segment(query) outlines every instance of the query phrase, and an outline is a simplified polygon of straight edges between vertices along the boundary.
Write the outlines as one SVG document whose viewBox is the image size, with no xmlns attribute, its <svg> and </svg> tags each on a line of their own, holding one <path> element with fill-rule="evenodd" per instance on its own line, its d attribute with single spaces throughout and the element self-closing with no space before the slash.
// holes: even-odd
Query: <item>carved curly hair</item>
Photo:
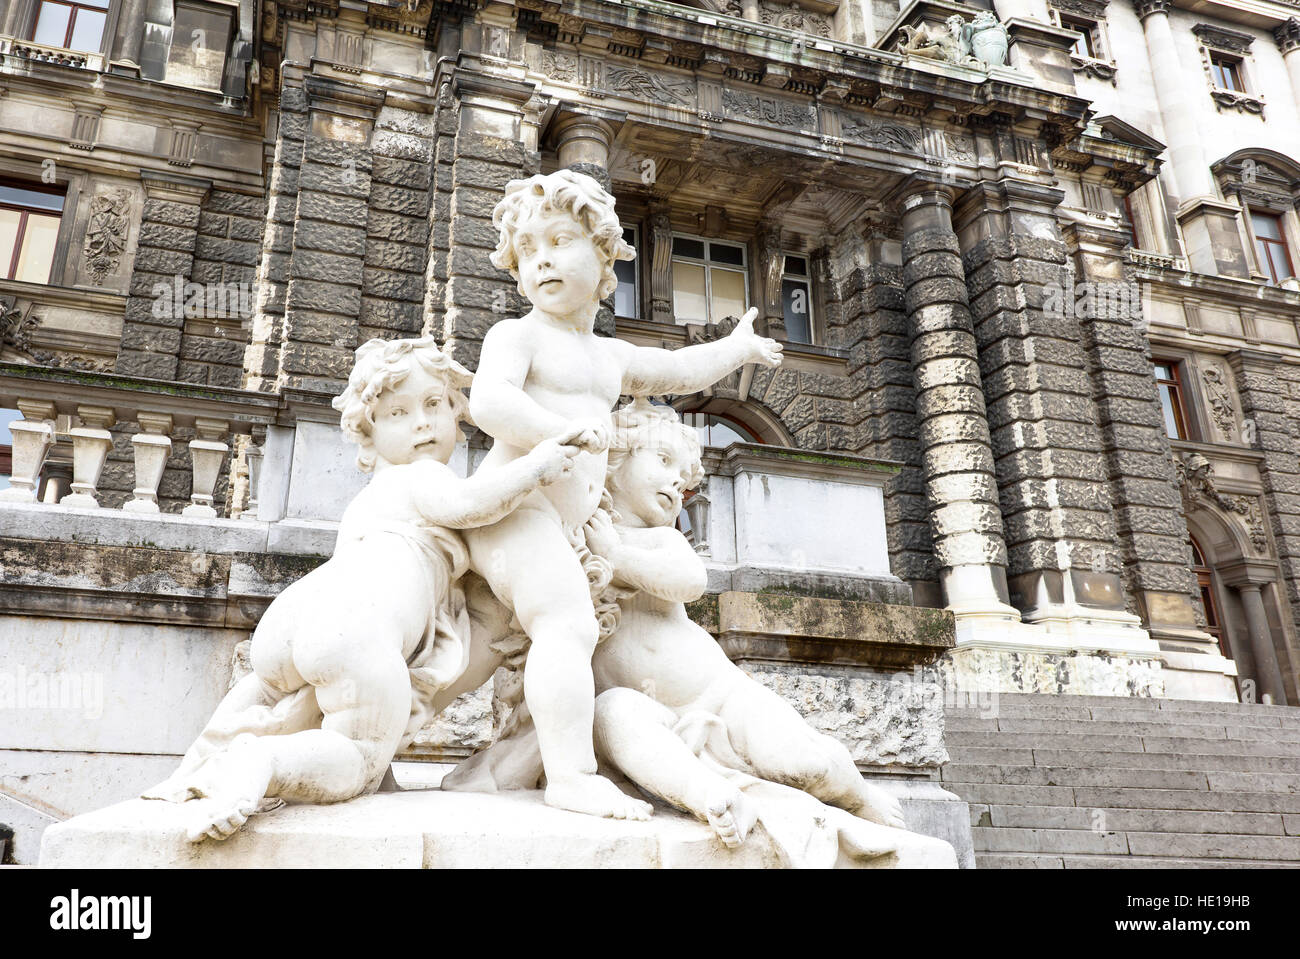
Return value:
<svg viewBox="0 0 1300 959">
<path fill-rule="evenodd" d="M 682 422 L 677 412 L 671 407 L 652 404 L 646 398 L 637 398 L 613 413 L 608 454 L 607 477 L 615 474 L 630 453 L 638 449 L 660 447 L 671 439 L 684 443 L 691 457 L 690 476 L 687 488 L 692 489 L 699 485 L 705 475 L 701 461 L 702 450 L 696 430 Z"/>
<path fill-rule="evenodd" d="M 345 436 L 361 446 L 356 463 L 363 472 L 373 471 L 376 455 L 366 450 L 365 440 L 374 424 L 373 413 L 376 402 L 383 391 L 402 384 L 416 361 L 427 372 L 442 377 L 449 386 L 448 398 L 458 421 L 469 422 L 468 403 L 460 389 L 471 384 L 472 374 L 440 349 L 434 336 L 391 340 L 371 339 L 356 350 L 356 359 L 345 390 L 330 403 L 341 415 L 341 429 Z M 457 441 L 465 439 L 458 429 Z"/>
<path fill-rule="evenodd" d="M 615 261 L 635 259 L 635 250 L 622 239 L 623 229 L 614 210 L 615 199 L 592 177 L 565 168 L 547 175 L 536 175 L 527 179 L 511 181 L 507 184 L 504 197 L 493 209 L 493 224 L 499 229 L 499 243 L 490 257 L 492 264 L 507 271 L 518 280 L 518 258 L 515 248 L 515 237 L 520 221 L 535 214 L 556 211 L 569 213 L 590 234 L 604 265 L 598 297 L 603 300 L 615 291 L 618 281 L 613 268 Z"/>
</svg>

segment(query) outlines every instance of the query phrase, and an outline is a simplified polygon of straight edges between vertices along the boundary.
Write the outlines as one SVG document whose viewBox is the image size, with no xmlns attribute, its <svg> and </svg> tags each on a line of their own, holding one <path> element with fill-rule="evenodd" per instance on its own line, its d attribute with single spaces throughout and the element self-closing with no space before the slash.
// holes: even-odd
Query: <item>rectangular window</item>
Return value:
<svg viewBox="0 0 1300 959">
<path fill-rule="evenodd" d="M 638 266 L 641 253 L 638 241 L 638 232 L 636 227 L 625 227 L 623 231 L 623 240 L 637 251 L 638 259 L 630 261 L 623 260 L 615 261 L 614 268 L 618 283 L 615 293 L 615 314 L 620 317 L 635 318 L 639 317 Z"/>
<path fill-rule="evenodd" d="M 672 250 L 674 311 L 677 322 L 716 323 L 729 316 L 741 317 L 748 307 L 748 283 L 745 246 L 737 244 L 684 236 L 674 236 Z"/>
<path fill-rule="evenodd" d="M 1134 249 L 1141 249 L 1137 228 L 1137 222 L 1130 196 L 1126 195 L 1123 200 L 1124 210 L 1126 215 L 1131 244 Z"/>
<path fill-rule="evenodd" d="M 63 0 L 41 0 L 30 39 L 37 44 L 88 53 L 98 53 L 101 45 L 109 0 L 76 0 L 70 3 Z"/>
<path fill-rule="evenodd" d="M 1176 361 L 1154 360 L 1153 367 L 1167 435 L 1175 439 L 1188 439 L 1186 418 L 1179 372 L 1179 366 Z"/>
<path fill-rule="evenodd" d="M 1211 58 L 1211 67 L 1214 83 L 1219 89 L 1242 93 L 1246 92 L 1242 81 L 1241 60 L 1224 54 L 1212 53 Z"/>
<path fill-rule="evenodd" d="M 1081 34 L 1072 47 L 1072 53 L 1080 57 L 1091 59 L 1100 59 L 1100 47 L 1097 37 L 1097 24 L 1093 21 L 1078 17 L 1059 15 L 1060 24 L 1063 29 L 1076 31 Z"/>
<path fill-rule="evenodd" d="M 44 284 L 49 282 L 64 200 L 62 193 L 34 187 L 19 187 L 0 183 L 0 269 L 5 279 Z"/>
<path fill-rule="evenodd" d="M 1287 246 L 1280 216 L 1262 211 L 1251 211 L 1251 219 L 1261 271 L 1265 273 L 1275 285 L 1295 274 Z"/>
<path fill-rule="evenodd" d="M 0 489 L 9 488 L 12 469 L 12 435 L 9 429 L 9 424 L 23 417 L 19 411 L 10 409 L 0 409 Z"/>
<path fill-rule="evenodd" d="M 232 33 L 233 11 L 231 7 L 185 0 L 177 0 L 171 42 L 166 63 L 166 82 L 186 86 L 220 91 Z"/>
<path fill-rule="evenodd" d="M 782 301 L 787 340 L 792 343 L 811 343 L 813 324 L 812 292 L 807 258 L 800 255 L 787 254 L 784 258 L 784 268 L 782 280 Z"/>
</svg>

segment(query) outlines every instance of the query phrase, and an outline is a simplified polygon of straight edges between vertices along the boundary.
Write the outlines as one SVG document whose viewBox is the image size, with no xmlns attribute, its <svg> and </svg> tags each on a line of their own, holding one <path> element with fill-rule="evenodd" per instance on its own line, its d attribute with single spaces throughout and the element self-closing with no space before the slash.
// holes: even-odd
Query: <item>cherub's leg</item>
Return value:
<svg viewBox="0 0 1300 959">
<path fill-rule="evenodd" d="M 200 815 L 190 831 L 190 839 L 224 839 L 242 826 L 264 796 L 302 802 L 329 803 L 351 799 L 380 781 L 403 734 L 410 710 L 410 686 L 406 665 L 399 652 L 389 646 L 378 647 L 339 634 L 326 640 L 300 644 L 295 651 L 295 667 L 315 688 L 317 701 L 324 716 L 321 728 L 280 736 L 239 736 L 230 747 L 207 762 L 201 771 L 207 781 Z"/>
<path fill-rule="evenodd" d="M 595 691 L 591 662 L 598 631 L 585 574 L 555 517 L 525 506 L 490 528 L 478 530 L 469 538 L 474 565 L 502 601 L 511 605 L 531 642 L 524 677 L 525 697 L 534 720 L 547 779 L 546 803 L 574 811 L 615 818 L 648 819 L 652 811 L 650 805 L 627 796 L 608 780 L 597 774 L 592 734 Z"/>
<path fill-rule="evenodd" d="M 671 710 L 637 691 L 625 688 L 612 688 L 597 696 L 595 714 L 596 745 L 600 755 L 640 787 L 708 823 L 727 846 L 734 847 L 743 843 L 754 823 L 757 811 L 755 806 L 737 787 L 706 767 L 672 728 L 678 718 Z"/>
<path fill-rule="evenodd" d="M 845 747 L 836 740 L 815 730 L 779 695 L 737 671 L 738 675 L 719 712 L 726 724 L 733 747 L 750 762 L 759 777 L 804 790 L 823 802 L 843 808 L 860 817 L 885 825 L 905 828 L 901 807 L 896 799 L 884 790 L 865 781 Z"/>
</svg>

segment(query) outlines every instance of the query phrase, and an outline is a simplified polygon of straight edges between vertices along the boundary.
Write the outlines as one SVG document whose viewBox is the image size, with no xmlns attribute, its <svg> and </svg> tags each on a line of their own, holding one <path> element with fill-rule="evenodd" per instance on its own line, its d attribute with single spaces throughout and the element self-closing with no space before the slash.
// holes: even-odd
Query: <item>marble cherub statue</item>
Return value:
<svg viewBox="0 0 1300 959">
<path fill-rule="evenodd" d="M 571 470 L 578 450 L 571 437 L 541 438 L 527 453 L 463 480 L 447 467 L 467 405 L 461 390 L 472 376 L 428 338 L 370 342 L 360 347 L 345 391 L 333 403 L 342 413 L 342 431 L 359 445 L 358 466 L 374 476 L 343 512 L 333 557 L 282 592 L 267 609 L 251 638 L 251 672 L 231 689 L 172 777 L 144 797 L 195 803 L 189 839 L 228 838 L 266 799 L 331 804 L 377 790 L 394 755 L 439 708 L 435 697 L 464 673 L 470 657 L 471 625 L 460 580 L 468 565 L 468 552 L 456 531 L 499 521 L 537 489 L 557 482 Z"/>
<path fill-rule="evenodd" d="M 583 529 L 589 548 L 612 566 L 612 588 L 620 596 L 618 625 L 594 652 L 596 752 L 604 767 L 627 778 L 640 789 L 707 822 L 727 847 L 743 844 L 757 820 L 792 864 L 831 866 L 841 857 L 869 859 L 893 851 L 896 842 L 882 826 L 905 828 L 899 802 L 882 789 L 865 782 L 843 744 L 811 728 L 785 700 L 732 664 L 715 640 L 689 618 L 683 603 L 698 599 L 707 585 L 705 565 L 675 525 L 685 493 L 702 479 L 699 439 L 670 409 L 638 400 L 615 413 L 606 484 L 610 508 L 600 508 Z M 535 787 L 543 771 L 534 732 L 525 720 L 513 734 L 471 757 L 444 781 L 444 788 L 489 792 Z"/>
<path fill-rule="evenodd" d="M 614 262 L 635 256 L 624 240 L 612 197 L 593 178 L 567 169 L 509 183 L 492 216 L 500 237 L 491 262 L 511 273 L 533 308 L 525 316 L 497 321 L 484 339 L 469 406 L 473 421 L 495 441 L 478 471 L 483 477 L 509 466 L 551 436 L 568 435 L 582 448 L 573 469 L 553 484 L 528 494 L 518 508 L 499 521 L 465 532 L 473 569 L 487 581 L 496 597 L 511 610 L 530 641 L 523 691 L 535 726 L 547 781 L 545 800 L 550 805 L 598 816 L 645 819 L 651 810 L 598 774 L 592 736 L 594 697 L 591 658 L 599 633 L 587 579 L 575 550 L 582 546 L 582 529 L 596 511 L 604 486 L 611 411 L 621 395 L 689 394 L 705 388 L 746 363 L 779 364 L 781 345 L 754 333 L 755 309 L 746 313 L 731 335 L 714 342 L 667 351 L 594 335 L 593 326 L 600 303 L 617 285 Z"/>
</svg>

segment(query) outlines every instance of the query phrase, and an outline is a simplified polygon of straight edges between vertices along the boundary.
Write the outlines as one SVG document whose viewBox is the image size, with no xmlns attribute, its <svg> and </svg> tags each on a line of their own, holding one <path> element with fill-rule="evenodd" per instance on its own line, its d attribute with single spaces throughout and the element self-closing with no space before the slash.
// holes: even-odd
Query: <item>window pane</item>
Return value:
<svg viewBox="0 0 1300 959">
<path fill-rule="evenodd" d="M 0 204 L 5 204 L 55 212 L 61 211 L 63 206 L 63 195 L 0 185 Z"/>
<path fill-rule="evenodd" d="M 674 298 L 674 311 L 676 320 L 680 323 L 689 321 L 707 322 L 708 318 L 705 290 L 705 277 L 704 266 L 675 262 L 673 266 Z"/>
<path fill-rule="evenodd" d="M 1158 388 L 1167 436 L 1180 439 L 1184 438 L 1181 431 L 1179 418 L 1175 408 L 1175 401 L 1172 388 L 1168 385 L 1160 384 Z"/>
<path fill-rule="evenodd" d="M 22 213 L 12 210 L 0 209 L 0 277 L 9 278 L 9 270 L 13 259 L 14 245 L 16 238 Z"/>
<path fill-rule="evenodd" d="M 806 257 L 791 255 L 786 255 L 785 260 L 785 273 L 800 276 L 808 276 Z"/>
<path fill-rule="evenodd" d="M 29 214 L 15 278 L 22 281 L 37 283 L 48 283 L 60 220 L 60 218 L 39 214 Z"/>
<path fill-rule="evenodd" d="M 713 269 L 710 275 L 711 287 L 710 320 L 717 322 L 728 316 L 741 317 L 747 308 L 745 296 L 745 274 L 728 270 Z"/>
<path fill-rule="evenodd" d="M 88 6 L 97 8 L 107 10 L 109 6 L 109 0 L 77 0 L 78 4 L 82 6 Z"/>
<path fill-rule="evenodd" d="M 48 2 L 41 5 L 35 30 L 32 38 L 35 43 L 62 48 L 64 44 L 72 10 L 70 6 Z"/>
<path fill-rule="evenodd" d="M 723 263 L 733 265 L 744 265 L 744 249 L 740 247 L 714 242 L 709 242 L 709 257 L 711 262 Z"/>
<path fill-rule="evenodd" d="M 231 25 L 230 13 L 211 8 L 177 3 L 176 16 L 166 75 L 166 82 L 215 90 L 220 89 Z"/>
<path fill-rule="evenodd" d="M 807 283 L 796 280 L 786 279 L 782 281 L 782 297 L 784 317 L 788 342 L 811 343 L 810 305 L 810 295 Z"/>
<path fill-rule="evenodd" d="M 1170 367 L 1166 364 L 1156 363 L 1153 367 L 1155 378 L 1159 380 L 1172 380 L 1173 378 Z"/>
<path fill-rule="evenodd" d="M 1277 240 L 1281 240 L 1280 218 L 1266 213 L 1254 212 L 1252 216 L 1252 224 L 1257 237 Z"/>
<path fill-rule="evenodd" d="M 615 313 L 619 316 L 633 318 L 637 316 L 636 277 L 636 266 L 635 261 L 615 261 L 614 270 L 618 280 L 618 285 L 615 292 Z"/>
<path fill-rule="evenodd" d="M 680 237 L 673 237 L 672 250 L 674 256 L 684 256 L 699 259 L 704 259 L 704 245 L 703 241 Z"/>
<path fill-rule="evenodd" d="M 95 53 L 99 51 L 106 14 L 98 11 L 81 9 L 77 11 L 74 22 L 72 38 L 68 48 L 72 50 Z"/>
</svg>

